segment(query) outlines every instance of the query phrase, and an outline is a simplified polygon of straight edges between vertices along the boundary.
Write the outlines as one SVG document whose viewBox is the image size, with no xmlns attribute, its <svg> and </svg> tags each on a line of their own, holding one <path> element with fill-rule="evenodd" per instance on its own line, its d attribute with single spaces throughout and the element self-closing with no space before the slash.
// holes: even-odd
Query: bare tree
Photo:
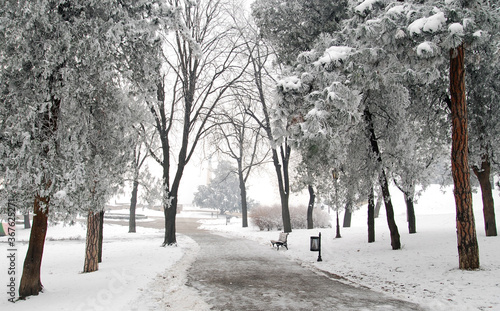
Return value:
<svg viewBox="0 0 500 311">
<path fill-rule="evenodd" d="M 262 135 L 260 126 L 245 111 L 250 109 L 253 100 L 240 95 L 235 94 L 234 99 L 235 104 L 218 115 L 218 122 L 217 129 L 214 133 L 215 140 L 220 143 L 214 144 L 219 152 L 235 161 L 237 165 L 236 173 L 238 177 L 239 183 L 242 212 L 242 227 L 248 227 L 248 210 L 246 184 L 251 171 L 255 167 L 264 163 L 268 158 L 270 150 L 262 150 L 263 142 L 266 138 Z"/>
<path fill-rule="evenodd" d="M 283 229 L 286 233 L 292 231 L 289 208 L 290 181 L 289 178 L 289 165 L 291 152 L 291 148 L 286 135 L 286 130 L 280 129 L 276 126 L 279 121 L 275 120 L 272 115 L 277 105 L 277 101 L 270 92 L 270 90 L 275 90 L 277 85 L 275 78 L 279 69 L 271 64 L 276 58 L 276 54 L 272 47 L 263 41 L 255 24 L 250 18 L 237 14 L 237 8 L 233 10 L 233 18 L 239 26 L 238 31 L 244 38 L 246 53 L 249 59 L 248 76 L 244 79 L 248 86 L 245 90 L 241 90 L 258 103 L 259 109 L 247 109 L 246 112 L 257 122 L 264 133 L 271 147 L 271 155 L 277 178 L 282 210 Z M 285 126 L 287 126 L 287 121 L 285 120 Z"/>
<path fill-rule="evenodd" d="M 226 21 L 223 12 L 224 3 L 219 0 L 205 0 L 191 1 L 169 0 L 169 4 L 175 7 L 179 15 L 176 28 L 172 35 L 164 36 L 165 45 L 162 50 L 162 54 L 166 69 L 156 83 L 157 95 L 155 100 L 149 102 L 157 133 L 161 141 L 162 156 L 153 152 L 152 157 L 163 167 L 163 203 L 165 218 L 165 235 L 163 246 L 176 244 L 176 219 L 178 200 L 178 193 L 185 167 L 192 158 L 200 139 L 204 137 L 214 125 L 209 122 L 216 106 L 225 99 L 227 90 L 238 80 L 244 69 L 235 62 L 239 54 L 238 35 L 226 28 Z"/>
</svg>

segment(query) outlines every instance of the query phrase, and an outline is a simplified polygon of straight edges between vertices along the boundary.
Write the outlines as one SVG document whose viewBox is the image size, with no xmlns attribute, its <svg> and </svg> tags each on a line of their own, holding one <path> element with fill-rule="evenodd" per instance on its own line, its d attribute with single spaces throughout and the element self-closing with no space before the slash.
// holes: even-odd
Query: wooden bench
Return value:
<svg viewBox="0 0 500 311">
<path fill-rule="evenodd" d="M 281 234 L 280 232 L 279 239 L 277 240 L 272 240 L 270 241 L 273 247 L 276 245 L 277 246 L 277 250 L 279 250 L 279 247 L 282 246 L 284 246 L 288 251 L 287 242 L 287 237 L 289 233 L 286 233 L 282 232 Z"/>
</svg>

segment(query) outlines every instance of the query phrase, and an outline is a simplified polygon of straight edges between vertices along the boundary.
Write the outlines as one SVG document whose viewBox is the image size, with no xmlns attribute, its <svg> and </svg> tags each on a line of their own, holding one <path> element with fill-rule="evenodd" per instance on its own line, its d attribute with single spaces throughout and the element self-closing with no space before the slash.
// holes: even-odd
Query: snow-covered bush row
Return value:
<svg viewBox="0 0 500 311">
<path fill-rule="evenodd" d="M 251 222 L 261 230 L 282 230 L 281 206 L 279 205 L 266 206 L 260 205 L 252 209 L 250 216 Z M 290 212 L 291 224 L 293 229 L 303 229 L 307 228 L 307 207 L 302 205 L 297 205 L 295 206 L 290 206 Z M 313 212 L 313 217 L 314 227 L 321 228 L 331 227 L 330 219 L 330 215 L 321 209 L 315 208 Z"/>
</svg>

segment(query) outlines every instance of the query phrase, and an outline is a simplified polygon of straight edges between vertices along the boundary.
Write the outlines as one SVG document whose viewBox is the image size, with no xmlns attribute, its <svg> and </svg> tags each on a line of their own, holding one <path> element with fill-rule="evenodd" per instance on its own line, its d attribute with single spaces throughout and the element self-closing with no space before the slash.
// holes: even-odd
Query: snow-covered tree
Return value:
<svg viewBox="0 0 500 311">
<path fill-rule="evenodd" d="M 271 149 L 271 156 L 277 180 L 282 212 L 283 230 L 288 233 L 292 230 L 289 207 L 290 184 L 289 179 L 289 165 L 291 153 L 291 149 L 286 131 L 287 121 L 277 110 L 277 99 L 274 92 L 277 73 L 281 70 L 279 66 L 272 66 L 272 62 L 276 59 L 276 55 L 270 45 L 263 41 L 255 24 L 247 15 L 237 16 L 233 8 L 233 20 L 239 25 L 237 29 L 244 43 L 244 49 L 242 53 L 247 59 L 248 66 L 239 84 L 238 92 L 256 103 L 244 111 L 259 125 L 266 138 L 266 142 Z"/>
<path fill-rule="evenodd" d="M 235 169 L 228 161 L 223 161 L 218 164 L 217 170 L 216 168 L 214 178 L 206 185 L 199 186 L 194 196 L 193 203 L 198 206 L 204 208 L 218 209 L 221 216 L 227 212 L 242 212 L 242 202 L 240 197 L 238 194 L 239 182 L 238 177 L 235 173 Z M 252 199 L 247 201 L 251 205 Z"/>
<path fill-rule="evenodd" d="M 417 48 L 426 51 L 428 57 L 449 59 L 449 107 L 451 111 L 452 123 L 452 172 L 455 189 L 455 197 L 457 217 L 457 237 L 459 257 L 459 268 L 464 269 L 475 269 L 479 267 L 479 255 L 472 204 L 469 164 L 469 120 L 466 101 L 467 89 L 473 89 L 471 98 L 474 103 L 474 90 L 483 86 L 474 85 L 473 72 L 466 90 L 466 69 L 465 64 L 470 61 L 475 62 L 474 53 L 470 56 L 465 56 L 466 46 L 474 46 L 486 39 L 495 42 L 498 31 L 489 34 L 489 30 L 496 27 L 499 13 L 497 5 L 489 1 L 473 1 L 450 0 L 442 2 L 430 1 L 426 3 L 417 5 L 411 9 L 417 13 L 412 17 L 407 29 L 411 38 L 416 38 L 420 43 Z M 483 160 L 488 153 L 485 143 L 481 149 L 476 143 L 476 157 Z M 487 209 L 485 220 L 492 215 L 491 209 Z M 475 100 L 477 105 L 489 105 L 484 102 L 478 101 L 476 96 Z M 485 55 L 495 55 L 488 49 L 484 49 Z M 475 141 L 481 141 L 480 134 Z M 471 109 L 477 112 L 482 109 Z M 476 133 L 482 131 L 476 128 Z M 477 121 L 483 117 L 479 115 Z"/>
<path fill-rule="evenodd" d="M 333 1 L 301 0 L 303 1 L 289 0 L 257 0 L 252 5 L 252 14 L 259 29 L 261 36 L 267 40 L 274 48 L 278 55 L 278 61 L 287 64 L 294 64 L 299 53 L 312 49 L 314 43 L 318 36 L 324 33 L 330 33 L 336 30 L 345 14 L 347 0 Z"/>
<path fill-rule="evenodd" d="M 32 208 L 35 214 L 19 292 L 21 297 L 38 294 L 42 288 L 40 269 L 48 220 L 67 219 L 75 216 L 78 212 L 87 213 L 89 205 L 80 204 L 79 198 L 88 197 L 92 189 L 89 182 L 93 170 L 105 163 L 92 155 L 89 141 L 84 140 L 95 134 L 105 135 L 87 126 L 92 114 L 90 106 L 96 103 L 108 119 L 113 119 L 113 111 L 107 110 L 108 94 L 99 99 L 104 89 L 109 95 L 121 94 L 118 88 L 120 63 L 123 59 L 119 56 L 118 45 L 125 40 L 122 27 L 128 23 L 126 8 L 135 6 L 126 1 L 119 5 L 115 2 L 57 1 L 42 1 L 30 2 L 5 2 L 1 10 L 0 62 L 2 83 L 0 95 L 2 106 L 0 153 L 3 182 L 1 193 L 2 202 L 14 200 L 20 210 Z M 99 190 L 107 187 L 105 180 Z"/>
</svg>

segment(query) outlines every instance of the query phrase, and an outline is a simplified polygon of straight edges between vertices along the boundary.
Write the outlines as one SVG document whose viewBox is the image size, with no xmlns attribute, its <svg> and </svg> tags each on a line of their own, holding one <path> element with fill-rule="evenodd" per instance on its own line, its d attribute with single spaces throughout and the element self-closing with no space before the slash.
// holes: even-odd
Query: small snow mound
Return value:
<svg viewBox="0 0 500 311">
<path fill-rule="evenodd" d="M 365 14 L 369 13 L 372 9 L 373 5 L 374 4 L 380 0 L 366 0 L 354 8 L 355 12 L 359 14 Z"/>
<path fill-rule="evenodd" d="M 285 92 L 287 92 L 293 90 L 298 90 L 302 87 L 301 80 L 296 76 L 289 76 L 291 77 L 286 77 L 282 79 L 277 82 L 277 86 L 280 88 Z"/>
<path fill-rule="evenodd" d="M 419 57 L 423 57 L 425 57 L 423 58 L 435 56 L 434 55 L 437 49 L 437 47 L 434 43 L 426 41 L 427 42 L 423 42 L 417 46 L 417 54 Z"/>
<path fill-rule="evenodd" d="M 448 29 L 451 34 L 454 35 L 464 35 L 464 27 L 459 23 L 454 23 L 450 25 L 449 25 Z"/>
<path fill-rule="evenodd" d="M 343 46 L 331 46 L 333 47 L 329 47 L 324 53 L 323 56 L 318 59 L 315 63 L 316 66 L 332 63 L 336 65 L 340 65 L 348 56 L 350 56 L 353 50 L 351 47 Z"/>
<path fill-rule="evenodd" d="M 439 12 L 429 17 L 420 18 L 416 20 L 408 26 L 408 30 L 410 33 L 410 35 L 417 34 L 421 34 L 423 30 L 423 32 L 432 32 L 430 33 L 436 32 L 441 29 L 442 26 L 447 20 L 443 12 Z"/>
</svg>

